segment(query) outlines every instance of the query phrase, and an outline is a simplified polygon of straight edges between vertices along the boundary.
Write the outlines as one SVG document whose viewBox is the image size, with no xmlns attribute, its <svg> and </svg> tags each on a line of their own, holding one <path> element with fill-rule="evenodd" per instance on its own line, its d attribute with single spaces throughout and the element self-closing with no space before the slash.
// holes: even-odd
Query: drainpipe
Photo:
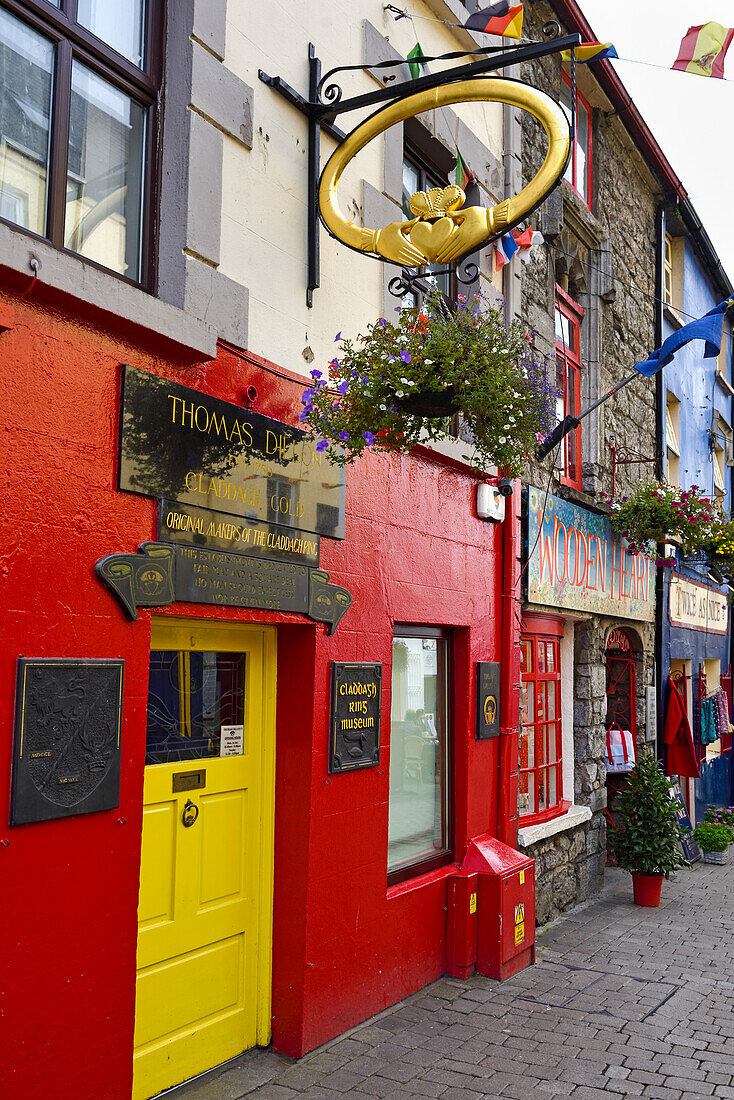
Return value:
<svg viewBox="0 0 734 1100">
<path fill-rule="evenodd" d="M 663 760 L 663 633 L 664 611 L 664 568 L 656 566 L 656 600 L 654 657 L 657 725 L 656 736 L 657 759 Z M 663 312 L 666 217 L 665 202 L 661 201 L 656 212 L 655 311 L 655 348 L 660 347 L 663 341 Z M 663 472 L 663 457 L 665 422 L 665 390 L 662 370 L 655 375 L 655 394 L 656 476 L 661 479 Z"/>
<path fill-rule="evenodd" d="M 520 673 L 520 616 L 519 567 L 520 507 L 521 489 L 520 480 L 515 480 L 513 487 L 513 495 L 505 499 L 507 507 L 502 533 L 501 643 L 500 664 L 499 806 L 498 821 L 498 839 L 513 848 L 517 847 L 518 809 L 519 707 Z"/>
</svg>

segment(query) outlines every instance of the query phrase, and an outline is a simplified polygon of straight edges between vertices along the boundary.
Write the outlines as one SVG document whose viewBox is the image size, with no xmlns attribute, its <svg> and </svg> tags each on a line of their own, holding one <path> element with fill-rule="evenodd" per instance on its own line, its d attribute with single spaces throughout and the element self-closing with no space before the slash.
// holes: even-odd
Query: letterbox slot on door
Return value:
<svg viewBox="0 0 734 1100">
<path fill-rule="evenodd" d="M 197 789 L 203 789 L 206 785 L 206 769 L 198 769 L 200 770 L 177 773 L 173 774 L 172 787 L 173 793 L 177 793 Z"/>
</svg>

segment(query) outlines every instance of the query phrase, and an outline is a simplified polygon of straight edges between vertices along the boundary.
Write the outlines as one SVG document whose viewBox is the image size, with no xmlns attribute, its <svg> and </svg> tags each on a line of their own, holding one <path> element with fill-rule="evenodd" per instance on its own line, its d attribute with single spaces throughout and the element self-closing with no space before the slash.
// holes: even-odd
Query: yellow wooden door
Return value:
<svg viewBox="0 0 734 1100">
<path fill-rule="evenodd" d="M 258 1044 L 268 1044 L 270 1036 L 271 930 L 273 854 L 275 635 L 272 628 L 168 619 L 153 619 L 151 651 L 138 932 L 137 988 L 133 1099 L 144 1100 Z"/>
</svg>

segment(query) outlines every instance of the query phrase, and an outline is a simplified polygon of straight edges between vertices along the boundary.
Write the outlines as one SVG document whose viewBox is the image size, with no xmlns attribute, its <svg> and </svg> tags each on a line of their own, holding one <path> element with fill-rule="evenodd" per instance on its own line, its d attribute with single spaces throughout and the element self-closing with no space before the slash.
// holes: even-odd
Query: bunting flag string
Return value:
<svg viewBox="0 0 734 1100">
<path fill-rule="evenodd" d="M 521 40 L 523 20 L 523 3 L 512 6 L 505 0 L 498 1 L 470 15 L 463 25 L 465 29 Z"/>
</svg>

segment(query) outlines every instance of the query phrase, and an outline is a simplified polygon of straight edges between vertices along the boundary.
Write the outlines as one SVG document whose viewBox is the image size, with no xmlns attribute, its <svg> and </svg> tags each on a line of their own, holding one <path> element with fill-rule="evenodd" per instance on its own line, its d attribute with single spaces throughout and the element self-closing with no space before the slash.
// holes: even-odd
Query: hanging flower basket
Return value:
<svg viewBox="0 0 734 1100">
<path fill-rule="evenodd" d="M 440 419 L 454 416 L 460 409 L 460 392 L 457 386 L 448 386 L 442 393 L 411 393 L 404 396 L 395 396 L 394 403 L 399 412 L 411 416 L 424 417 L 428 419 Z"/>
<path fill-rule="evenodd" d="M 518 322 L 506 327 L 499 310 L 476 296 L 469 302 L 460 298 L 454 307 L 449 308 L 438 292 L 428 295 L 423 309 L 398 308 L 395 324 L 381 318 L 355 339 L 341 339 L 341 354 L 330 362 L 328 379 L 321 370 L 312 370 L 313 385 L 305 391 L 300 419 L 321 437 L 316 447 L 324 451 L 332 442 L 342 446 L 331 450 L 332 462 L 350 464 L 367 449 L 408 452 L 418 443 L 449 438 L 452 418 L 460 412 L 470 433 L 475 453 L 471 458 L 478 469 L 499 468 L 510 477 L 517 476 L 539 441 L 554 428 L 556 391 L 546 375 L 556 373 L 532 352 L 528 335 Z"/>
<path fill-rule="evenodd" d="M 704 490 L 695 485 L 686 490 L 658 481 L 652 480 L 637 487 L 627 495 L 611 502 L 610 522 L 616 533 L 626 538 L 631 552 L 654 553 L 655 545 L 673 536 L 680 540 L 681 550 L 685 556 L 700 552 L 709 543 L 717 516 L 710 498 L 704 495 Z M 673 564 L 673 560 L 667 560 L 662 564 Z"/>
</svg>

